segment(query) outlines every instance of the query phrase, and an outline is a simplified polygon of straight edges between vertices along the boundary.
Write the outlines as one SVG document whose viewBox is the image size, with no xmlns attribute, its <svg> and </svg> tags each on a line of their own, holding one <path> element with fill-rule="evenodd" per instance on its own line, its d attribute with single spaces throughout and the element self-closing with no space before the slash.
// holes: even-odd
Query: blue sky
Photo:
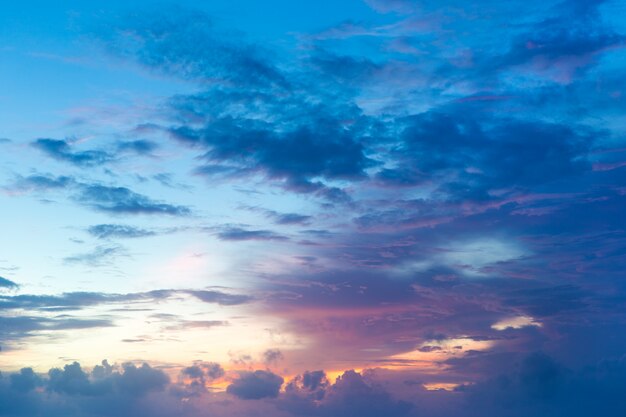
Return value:
<svg viewBox="0 0 626 417">
<path fill-rule="evenodd" d="M 626 44 L 626 9 L 620 1 L 498 1 L 360 0 L 304 2 L 190 1 L 178 2 L 31 2 L 7 5 L 0 16 L 0 196 L 3 237 L 0 244 L 0 415 L 13 416 L 309 416 L 623 416 L 625 329 L 626 134 L 624 115 Z"/>
</svg>

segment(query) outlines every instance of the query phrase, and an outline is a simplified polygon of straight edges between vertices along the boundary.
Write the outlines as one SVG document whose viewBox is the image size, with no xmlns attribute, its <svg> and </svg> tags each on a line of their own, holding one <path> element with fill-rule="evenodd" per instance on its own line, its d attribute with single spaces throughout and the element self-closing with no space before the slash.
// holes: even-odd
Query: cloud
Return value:
<svg viewBox="0 0 626 417">
<path fill-rule="evenodd" d="M 134 364 L 112 365 L 105 361 L 88 371 L 76 362 L 52 370 L 41 376 L 28 367 L 0 379 L 0 412 L 7 415 L 54 416 L 66 415 L 69 408 L 76 417 L 97 415 L 110 416 L 154 415 L 161 417 L 199 417 L 209 414 L 247 416 L 262 411 L 264 416 L 363 417 L 377 417 L 383 415 L 393 417 L 425 415 L 436 417 L 450 416 L 469 417 L 477 415 L 516 417 L 531 415 L 546 415 L 557 410 L 558 414 L 576 417 L 587 416 L 596 411 L 610 417 L 621 415 L 626 409 L 626 404 L 620 395 L 624 388 L 623 374 L 625 367 L 624 359 L 613 359 L 578 370 L 569 369 L 542 352 L 535 352 L 521 357 L 505 368 L 497 367 L 498 359 L 491 357 L 494 375 L 471 384 L 461 384 L 450 390 L 427 390 L 407 378 L 410 373 L 367 370 L 361 373 L 347 370 L 331 384 L 323 371 L 304 372 L 288 382 L 284 391 L 279 391 L 284 379 L 268 371 L 241 371 L 239 377 L 229 385 L 225 393 L 209 391 L 206 387 L 226 376 L 223 368 L 217 363 L 198 362 L 182 369 L 178 381 L 173 381 L 161 370 L 144 363 L 140 367 Z"/>
<path fill-rule="evenodd" d="M 163 390 L 169 382 L 168 376 L 162 371 L 155 369 L 145 363 L 138 367 L 132 364 L 123 364 L 123 373 L 119 373 L 114 377 L 115 384 L 119 387 L 120 391 L 135 396 L 142 396 L 151 391 L 156 391 Z"/>
<path fill-rule="evenodd" d="M 125 187 L 106 186 L 98 184 L 77 182 L 74 178 L 66 176 L 41 175 L 37 174 L 26 177 L 19 176 L 13 184 L 3 187 L 11 193 L 30 191 L 46 191 L 67 189 L 78 190 L 74 196 L 74 200 L 86 206 L 99 211 L 118 214 L 160 214 L 176 216 L 187 216 L 191 214 L 191 209 L 187 206 L 171 204 L 154 200 L 144 195 L 135 192 Z M 117 226 L 115 225 L 103 225 L 107 226 Z"/>
<path fill-rule="evenodd" d="M 462 107 L 446 113 L 430 112 L 406 119 L 400 150 L 403 155 L 397 154 L 401 163 L 399 172 L 384 171 L 384 176 L 395 182 L 401 177 L 406 184 L 407 177 L 403 172 L 405 166 L 410 166 L 422 175 L 414 177 L 418 184 L 425 178 L 440 178 L 440 190 L 452 198 L 465 199 L 486 199 L 493 190 L 505 188 L 527 188 L 581 175 L 591 169 L 587 154 L 595 138 L 585 128 L 578 130 L 570 126 L 533 121 L 495 120 L 491 118 L 483 120 L 468 116 Z M 596 132 L 595 137 L 602 135 Z"/>
<path fill-rule="evenodd" d="M 294 407 L 298 408 L 311 406 L 307 401 L 319 401 L 323 399 L 330 384 L 325 372 L 321 371 L 305 371 L 303 374 L 295 376 L 285 387 L 286 401 L 286 408 L 290 408 Z"/>
<path fill-rule="evenodd" d="M 111 187 L 99 185 L 84 185 L 80 187 L 80 193 L 76 196 L 76 200 L 85 205 L 97 210 L 111 213 L 122 214 L 161 214 L 177 216 L 186 216 L 192 212 L 188 207 L 169 204 L 153 200 L 143 195 L 136 193 L 125 187 Z"/>
<path fill-rule="evenodd" d="M 329 415 L 356 415 L 365 417 L 370 416 L 378 416 L 382 413 L 388 416 L 400 416 L 407 415 L 411 407 L 410 403 L 395 401 L 387 392 L 380 388 L 366 382 L 360 373 L 353 371 L 346 371 L 327 392 L 324 401 L 324 407 Z"/>
<path fill-rule="evenodd" d="M 516 316 L 518 317 L 506 318 L 495 323 L 491 327 L 494 329 L 502 331 L 509 329 L 518 329 L 529 326 L 536 326 L 541 327 L 541 323 L 535 321 L 532 317 L 524 316 Z"/>
<path fill-rule="evenodd" d="M 241 208 L 252 212 L 256 212 L 261 214 L 270 219 L 276 224 L 281 225 L 309 225 L 314 216 L 295 213 L 283 213 L 272 210 L 264 209 L 260 207 L 252 206 L 242 206 Z"/>
<path fill-rule="evenodd" d="M 185 368 L 180 372 L 184 375 L 196 379 L 202 378 L 200 379 L 214 380 L 222 377 L 225 375 L 225 371 L 219 363 L 212 362 L 208 363 L 199 363 L 194 365 L 190 367 Z"/>
<path fill-rule="evenodd" d="M 92 150 L 78 151 L 74 150 L 76 141 L 72 141 L 46 138 L 40 138 L 31 143 L 33 146 L 47 155 L 57 160 L 81 167 L 91 167 L 104 165 L 110 162 L 115 162 L 122 156 L 129 153 L 137 155 L 150 156 L 158 149 L 158 145 L 153 141 L 142 139 L 126 141 L 118 141 L 115 147 L 109 151 L 97 150 Z"/>
<path fill-rule="evenodd" d="M 11 374 L 10 377 L 11 385 L 10 383 L 11 389 L 21 392 L 28 392 L 33 390 L 37 387 L 43 385 L 43 380 L 34 372 L 32 368 L 22 368 L 18 374 Z"/>
<path fill-rule="evenodd" d="M 24 177 L 18 175 L 13 183 L 2 187 L 12 193 L 20 193 L 36 191 L 44 191 L 65 189 L 73 185 L 75 181 L 72 177 L 66 176 L 56 176 L 49 174 L 35 174 Z"/>
<path fill-rule="evenodd" d="M 266 365 L 275 364 L 281 360 L 285 358 L 284 357 L 282 353 L 279 349 L 267 349 L 263 354 L 263 361 Z"/>
<path fill-rule="evenodd" d="M 308 225 L 313 217 L 309 215 L 305 215 L 294 213 L 272 213 L 272 216 L 275 220 L 276 224 L 283 225 Z"/>
<path fill-rule="evenodd" d="M 66 316 L 60 316 L 51 318 L 39 316 L 33 316 L 25 314 L 18 316 L 5 315 L 0 316 L 0 333 L 3 343 L 10 344 L 14 341 L 19 340 L 33 336 L 42 332 L 52 332 L 59 331 L 111 327 L 115 325 L 112 320 L 105 318 L 98 318 L 94 319 L 90 318 Z"/>
<path fill-rule="evenodd" d="M 280 388 L 284 382 L 283 378 L 268 371 L 257 370 L 253 372 L 240 372 L 239 378 L 227 387 L 227 392 L 239 398 L 246 400 L 256 400 L 266 398 L 274 398 L 278 396 Z"/>
<path fill-rule="evenodd" d="M 198 362 L 192 366 L 181 369 L 179 380 L 183 380 L 175 390 L 181 390 L 177 393 L 184 397 L 188 398 L 192 396 L 200 396 L 207 392 L 207 385 L 225 375 L 225 371 L 219 363 L 209 362 Z"/>
<path fill-rule="evenodd" d="M 225 326 L 229 323 L 225 321 L 211 320 L 179 320 L 174 323 L 165 327 L 166 330 L 176 330 L 199 329 L 209 329 L 215 327 Z"/>
<path fill-rule="evenodd" d="M 155 200 L 124 187 L 106 186 L 98 184 L 77 182 L 73 177 L 65 176 L 55 176 L 47 174 L 37 174 L 24 177 L 20 176 L 11 184 L 3 188 L 12 193 L 18 193 L 28 191 L 48 191 L 68 189 L 78 190 L 74 200 L 95 210 L 112 213 L 123 214 L 161 214 L 177 216 L 186 216 L 191 214 L 191 209 L 185 206 L 170 204 Z"/>
<path fill-rule="evenodd" d="M 532 415 L 623 415 L 623 354 L 625 203 L 621 114 L 623 37 L 611 23 L 611 4 L 592 1 L 496 2 L 367 1 L 386 15 L 383 27 L 349 22 L 318 35 L 300 36 L 297 50 L 273 52 L 222 29 L 204 14 L 193 12 L 141 13 L 94 31 L 110 53 L 131 59 L 152 71 L 193 82 L 194 92 L 171 97 L 156 124 L 142 119 L 136 132 L 165 135 L 197 156 L 192 172 L 210 183 L 254 183 L 258 198 L 272 198 L 268 187 L 279 188 L 281 197 L 310 202 L 305 214 L 257 209 L 266 222 L 286 227 L 320 221 L 319 229 L 297 232 L 308 240 L 289 249 L 290 237 L 265 226 L 228 225 L 208 230 L 222 241 L 282 242 L 283 253 L 268 253 L 271 272 L 252 261 L 246 270 L 253 277 L 251 296 L 210 290 L 170 289 L 128 294 L 85 293 L 1 296 L 3 340 L 15 340 L 48 330 L 112 325 L 105 317 L 35 317 L 64 310 L 90 311 L 88 307 L 191 298 L 228 307 L 251 303 L 255 313 L 280 323 L 280 331 L 307 342 L 306 349 L 275 349 L 254 353 L 270 365 L 281 357 L 289 371 L 307 364 L 333 364 L 334 368 L 380 366 L 377 371 L 345 372 L 333 385 L 322 371 L 304 372 L 281 388 L 282 378 L 269 370 L 243 373 L 229 385 L 229 395 L 212 391 L 209 382 L 227 376 L 222 367 L 211 371 L 199 363 L 185 369 L 177 385 L 190 385 L 151 397 L 153 407 L 119 402 L 114 388 L 107 388 L 117 412 L 105 404 L 77 403 L 79 397 L 95 397 L 95 376 L 74 366 L 45 401 L 66 401 L 70 410 L 88 415 L 304 415 L 328 417 L 427 415 L 431 417 L 486 415 L 513 417 Z M 157 201 L 124 187 L 81 183 L 69 177 L 35 174 L 15 180 L 26 191 L 72 189 L 79 203 L 107 214 L 159 213 L 182 216 L 192 213 L 188 207 Z M 85 151 L 78 142 L 43 139 L 33 145 L 51 157 L 85 168 L 139 155 L 151 155 L 159 148 L 144 139 L 117 142 L 104 150 Z M 26 370 L 11 402 L 0 401 L 0 414 L 18 414 L 7 407 L 24 406 L 22 415 L 36 416 L 37 381 Z M 122 224 L 99 224 L 87 230 L 100 239 L 147 236 L 153 231 Z M 173 329 L 213 327 L 226 322 L 171 318 L 162 320 Z M 74 262 L 99 262 L 113 246 L 104 245 L 75 257 Z M 169 175 L 149 177 L 171 186 Z M 445 387 L 432 393 L 423 387 Z M 9 382 L 0 379 L 0 393 Z"/>
<path fill-rule="evenodd" d="M 19 288 L 19 285 L 12 281 L 3 277 L 0 277 L 0 288 L 7 289 L 15 289 Z"/>
<path fill-rule="evenodd" d="M 221 305 L 235 305 L 244 304 L 252 301 L 252 297 L 245 295 L 229 294 L 217 291 L 203 290 L 188 290 L 185 292 L 199 299 L 204 302 L 211 303 L 217 303 Z"/>
<path fill-rule="evenodd" d="M 124 152 L 130 152 L 134 153 L 138 155 L 152 155 L 154 151 L 159 148 L 158 144 L 152 141 L 143 139 L 127 141 L 120 141 L 117 145 L 117 151 L 121 153 Z"/>
<path fill-rule="evenodd" d="M 285 401 L 280 405 L 295 415 L 334 416 L 353 417 L 351 416 L 374 417 L 383 415 L 392 417 L 407 416 L 413 406 L 407 402 L 395 400 L 385 389 L 365 379 L 362 374 L 349 369 L 339 376 L 334 384 L 329 384 L 323 372 L 308 372 L 295 378 L 287 385 Z"/>
<path fill-rule="evenodd" d="M 123 372 L 111 369 L 106 361 L 103 361 L 103 366 L 95 369 L 91 375 L 85 372 L 77 362 L 65 366 L 62 370 L 57 368 L 51 369 L 48 373 L 49 378 L 47 382 L 48 390 L 68 395 L 99 396 L 106 395 L 114 392 L 118 395 L 136 398 L 146 395 L 149 391 L 161 391 L 168 385 L 169 379 L 165 373 L 151 367 L 145 363 L 138 367 L 133 364 L 127 363 L 122 366 Z"/>
<path fill-rule="evenodd" d="M 202 12 L 171 8 L 165 13 L 145 13 L 123 17 L 117 16 L 114 22 L 110 22 L 101 30 L 91 30 L 91 35 L 102 42 L 110 53 L 119 56 L 132 58 L 149 68 L 188 79 L 214 82 L 252 87 L 261 85 L 284 84 L 285 82 L 279 70 L 266 59 L 272 53 L 260 46 L 247 43 L 242 37 L 235 33 L 218 29 L 210 17 Z M 189 22 L 181 27 L 180 22 Z"/>
<path fill-rule="evenodd" d="M 268 230 L 248 230 L 237 227 L 228 227 L 217 233 L 218 239 L 226 241 L 245 241 L 250 240 L 273 241 L 284 241 L 289 239 L 287 237 Z"/>
<path fill-rule="evenodd" d="M 126 225 L 112 224 L 97 224 L 99 225 L 90 226 L 87 230 L 89 234 L 100 239 L 115 238 L 135 238 L 151 236 L 155 235 L 155 232 L 148 230 Z"/>
<path fill-rule="evenodd" d="M 574 80 L 576 76 L 588 70 L 598 62 L 601 54 L 615 48 L 624 47 L 626 39 L 623 35 L 616 33 L 602 22 L 598 9 L 602 2 L 581 2 L 577 3 L 557 5 L 555 12 L 561 15 L 537 22 L 530 27 L 528 33 L 524 33 L 511 40 L 510 50 L 502 56 L 500 64 L 508 68 L 519 66 L 523 66 L 525 70 L 549 77 L 557 82 L 569 84 Z"/>
<path fill-rule="evenodd" d="M 541 317 L 549 316 L 561 313 L 565 311 L 575 311 L 583 309 L 587 306 L 586 293 L 580 288 L 574 285 L 564 284 L 553 286 L 542 286 L 534 288 L 513 290 L 513 291 L 503 294 L 503 303 L 517 307 L 522 307 L 531 314 Z"/>
<path fill-rule="evenodd" d="M 109 265 L 113 264 L 113 260 L 118 257 L 124 255 L 124 249 L 119 246 L 97 246 L 91 251 L 66 257 L 62 260 L 68 264 L 82 264 L 94 267 Z"/>
<path fill-rule="evenodd" d="M 71 415 L 79 417 L 91 415 L 114 416 L 131 416 L 138 410 L 146 411 L 151 415 L 166 416 L 157 409 L 151 411 L 150 401 L 144 401 L 144 397 L 157 393 L 166 387 L 168 379 L 164 373 L 145 364 L 139 367 L 129 364 L 123 366 L 123 370 L 109 366 L 105 361 L 102 366 L 95 367 L 92 373 L 85 372 L 78 363 L 69 364 L 62 369 L 51 369 L 47 376 L 34 376 L 28 368 L 22 370 L 16 379 L 11 375 L 11 385 L 0 381 L 0 396 L 2 400 L 0 411 L 3 415 L 20 416 L 38 416 L 57 417 Z M 99 372 L 106 368 L 109 372 Z"/>
<path fill-rule="evenodd" d="M 247 175 L 257 173 L 264 174 L 284 187 L 295 192 L 309 193 L 322 192 L 327 188 L 321 183 L 311 178 L 320 177 L 329 180 L 353 180 L 366 178 L 365 169 L 373 163 L 364 154 L 364 147 L 334 120 L 307 120 L 307 125 L 279 134 L 265 125 L 246 120 L 239 120 L 228 117 L 212 123 L 202 130 L 196 130 L 183 126 L 172 130 L 172 136 L 182 142 L 188 144 L 208 147 L 205 157 L 211 165 L 226 163 L 231 175 Z M 201 168 L 197 173 L 209 176 L 211 173 Z"/>
<path fill-rule="evenodd" d="M 161 128 L 181 144 L 203 151 L 203 163 L 194 172 L 212 181 L 233 180 L 244 177 L 262 176 L 275 185 L 291 192 L 313 194 L 335 202 L 348 201 L 345 191 L 330 182 L 355 181 L 367 178 L 366 170 L 376 162 L 367 156 L 364 143 L 369 135 L 369 122 L 356 105 L 334 94 L 326 94 L 320 84 L 333 83 L 342 90 L 339 84 L 319 72 L 284 71 L 277 57 L 261 46 L 249 43 L 239 35 L 218 30 L 210 18 L 200 12 L 173 10 L 166 15 L 143 14 L 141 18 L 117 19 L 112 29 L 91 32 L 109 52 L 133 60 L 153 70 L 197 81 L 203 86 L 198 94 L 178 95 L 171 99 L 172 118 L 169 126 Z M 319 65 L 332 65 L 329 59 L 320 60 Z M 335 69 L 344 67 L 334 64 Z"/>
<path fill-rule="evenodd" d="M 72 145 L 67 141 L 54 139 L 42 138 L 33 142 L 33 146 L 53 158 L 61 161 L 68 162 L 74 165 L 86 167 L 102 165 L 113 160 L 114 156 L 106 152 L 93 150 L 83 151 L 78 152 L 72 151 Z"/>
<path fill-rule="evenodd" d="M 250 296 L 239 294 L 231 294 L 218 291 L 202 290 L 181 290 L 163 289 L 144 292 L 121 294 L 97 292 L 70 292 L 57 295 L 32 295 L 28 294 L 12 295 L 6 295 L 0 294 L 0 307 L 4 309 L 15 309 L 52 311 L 69 310 L 79 310 L 87 307 L 99 305 L 137 302 L 141 303 L 158 301 L 182 295 L 192 296 L 206 303 L 214 303 L 227 306 L 244 304 L 253 300 Z"/>
<path fill-rule="evenodd" d="M 341 55 L 336 55 L 319 49 L 310 59 L 312 64 L 325 74 L 335 78 L 340 82 L 354 84 L 358 85 L 371 79 L 377 71 L 381 71 L 382 67 L 378 65 L 369 59 L 361 57 L 357 58 L 351 56 Z"/>
<path fill-rule="evenodd" d="M 614 396 L 624 387 L 624 381 L 616 376 L 623 370 L 624 364 L 623 360 L 611 360 L 602 365 L 592 366 L 583 371 L 572 372 L 543 352 L 534 352 L 521 359 L 518 370 L 503 374 L 474 385 L 461 387 L 460 391 L 466 395 L 465 406 L 482 415 L 501 415 L 509 417 L 528 415 L 541 415 L 557 410 L 558 414 L 575 417 L 597 412 L 612 416 L 617 416 L 626 410 L 626 402 Z"/>
</svg>

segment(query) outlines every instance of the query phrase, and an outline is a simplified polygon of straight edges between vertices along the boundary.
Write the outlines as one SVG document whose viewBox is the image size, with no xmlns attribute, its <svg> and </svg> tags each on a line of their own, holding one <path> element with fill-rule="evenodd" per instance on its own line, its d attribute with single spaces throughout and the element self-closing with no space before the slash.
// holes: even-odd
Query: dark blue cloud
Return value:
<svg viewBox="0 0 626 417">
<path fill-rule="evenodd" d="M 530 65 L 530 71 L 560 71 L 555 75 L 563 77 L 560 81 L 570 82 L 582 72 L 597 64 L 601 54 L 609 49 L 623 46 L 626 38 L 603 24 L 598 9 L 604 1 L 559 2 L 554 7 L 552 15 L 531 25 L 528 32 L 522 34 L 511 40 L 510 50 L 502 58 L 502 65 L 509 67 L 521 65 Z"/>
<path fill-rule="evenodd" d="M 504 304 L 523 308 L 534 316 L 541 317 L 551 315 L 565 311 L 573 311 L 585 309 L 588 305 L 585 299 L 589 294 L 574 285 L 563 284 L 553 287 L 543 287 L 528 289 L 521 289 L 512 291 L 504 296 L 503 300 Z"/>
<path fill-rule="evenodd" d="M 472 109 L 461 106 L 446 113 L 430 112 L 405 119 L 401 125 L 405 126 L 401 136 L 402 141 L 396 151 L 398 156 L 397 168 L 393 170 L 388 169 L 380 173 L 378 179 L 408 185 L 413 178 L 415 185 L 435 179 L 441 184 L 441 190 L 454 198 L 468 198 L 481 199 L 488 198 L 488 192 L 498 189 L 525 189 L 580 175 L 592 169 L 587 156 L 595 140 L 603 136 L 603 132 L 593 132 L 583 127 L 578 131 L 572 126 L 553 124 L 537 121 L 523 121 L 511 119 L 479 118 L 472 114 Z"/>
<path fill-rule="evenodd" d="M 158 146 L 155 142 L 143 139 L 124 141 L 118 141 L 115 146 L 110 151 L 98 150 L 88 150 L 80 151 L 74 150 L 75 146 L 71 141 L 45 138 L 40 138 L 33 142 L 32 145 L 49 156 L 57 160 L 81 167 L 91 167 L 104 165 L 118 160 L 123 156 L 130 153 L 136 155 L 151 156 Z"/>
<path fill-rule="evenodd" d="M 158 144 L 152 141 L 143 139 L 128 141 L 122 141 L 117 144 L 117 152 L 132 152 L 139 155 L 151 155 L 154 151 L 158 149 Z"/>
<path fill-rule="evenodd" d="M 460 391 L 466 395 L 466 406 L 473 411 L 467 411 L 465 415 L 500 415 L 510 417 L 529 415 L 545 415 L 550 414 L 575 417 L 598 413 L 609 416 L 618 416 L 626 412 L 626 402 L 618 393 L 624 389 L 624 379 L 619 375 L 624 369 L 624 363 L 622 359 L 606 361 L 581 371 L 574 372 L 562 366 L 552 358 L 542 353 L 532 353 L 520 361 L 518 369 L 472 386 L 462 387 Z"/>
<path fill-rule="evenodd" d="M 351 93 L 321 71 L 305 73 L 279 70 L 279 59 L 262 48 L 231 34 L 227 36 L 217 30 L 209 18 L 198 12 L 183 12 L 176 10 L 165 18 L 144 17 L 116 23 L 114 31 L 97 35 L 111 52 L 137 60 L 150 68 L 197 80 L 210 79 L 212 85 L 198 94 L 176 96 L 171 100 L 172 122 L 169 127 L 160 128 L 182 143 L 204 151 L 205 164 L 197 168 L 195 172 L 212 180 L 258 175 L 264 176 L 277 185 L 296 193 L 312 193 L 334 201 L 347 201 L 347 196 L 340 188 L 327 182 L 361 180 L 367 177 L 365 170 L 375 162 L 366 155 L 365 139 L 370 135 L 368 118 L 348 99 Z M 318 68 L 329 66 L 335 69 L 345 67 L 332 55 L 319 53 L 315 61 Z M 340 88 L 341 94 L 326 94 L 322 84 Z"/>
<path fill-rule="evenodd" d="M 335 78 L 342 83 L 348 83 L 359 84 L 370 79 L 376 71 L 382 70 L 382 67 L 368 59 L 362 57 L 358 58 L 342 55 L 335 55 L 323 50 L 319 50 L 311 58 L 311 63 L 323 73 Z"/>
<path fill-rule="evenodd" d="M 16 289 L 20 286 L 19 285 L 12 281 L 3 277 L 0 277 L 0 288 L 11 289 Z"/>
<path fill-rule="evenodd" d="M 227 392 L 239 398 L 246 400 L 256 400 L 266 398 L 274 398 L 278 396 L 280 388 L 283 383 L 283 378 L 268 371 L 257 370 L 253 372 L 240 372 L 239 378 L 227 387 Z"/>
<path fill-rule="evenodd" d="M 217 236 L 220 240 L 231 241 L 247 241 L 251 240 L 272 241 L 284 241 L 288 239 L 287 237 L 269 230 L 249 230 L 237 227 L 228 227 L 223 230 L 218 232 Z"/>
<path fill-rule="evenodd" d="M 42 138 L 33 142 L 33 146 L 55 159 L 76 165 L 85 167 L 101 165 L 113 160 L 114 156 L 106 152 L 94 150 L 82 151 L 73 151 L 72 147 L 68 141 L 62 140 Z"/>
<path fill-rule="evenodd" d="M 34 372 L 32 368 L 22 368 L 18 374 L 11 374 L 10 377 L 11 384 L 11 388 L 20 392 L 28 392 L 33 390 L 37 387 L 43 385 L 43 380 Z"/>
<path fill-rule="evenodd" d="M 359 373 L 351 370 L 344 372 L 332 386 L 321 371 L 309 372 L 295 378 L 287 385 L 285 397 L 279 406 L 288 410 L 294 415 L 332 416 L 355 417 L 375 417 L 383 415 L 393 417 L 408 416 L 412 407 L 411 403 L 395 400 L 393 396 L 382 387 L 366 379 Z"/>
<path fill-rule="evenodd" d="M 100 211 L 119 214 L 161 214 L 177 216 L 184 216 L 188 215 L 192 212 L 188 207 L 160 202 L 151 199 L 143 195 L 136 193 L 125 187 L 111 187 L 99 185 L 85 185 L 80 187 L 80 193 L 76 196 L 76 200 L 83 204 Z"/>
<path fill-rule="evenodd" d="M 179 127 L 172 130 L 173 137 L 191 145 L 200 145 L 209 149 L 204 157 L 212 164 L 226 164 L 224 171 L 210 172 L 201 168 L 198 173 L 204 175 L 227 173 L 233 175 L 265 174 L 269 179 L 286 188 L 295 192 L 310 193 L 328 193 L 327 197 L 332 197 L 332 189 L 327 189 L 321 182 L 311 180 L 317 176 L 329 180 L 358 180 L 366 177 L 365 169 L 373 164 L 365 155 L 363 145 L 356 141 L 352 134 L 341 126 L 336 120 L 306 120 L 307 126 L 299 126 L 282 134 L 278 134 L 268 125 L 248 120 L 239 120 L 228 117 L 212 123 L 202 130 L 193 130 L 188 127 Z"/>
<path fill-rule="evenodd" d="M 295 377 L 286 385 L 285 390 L 287 401 L 287 407 L 299 407 L 307 406 L 307 401 L 316 400 L 318 401 L 323 399 L 329 386 L 331 385 L 324 371 L 307 371 L 302 374 Z"/>
</svg>

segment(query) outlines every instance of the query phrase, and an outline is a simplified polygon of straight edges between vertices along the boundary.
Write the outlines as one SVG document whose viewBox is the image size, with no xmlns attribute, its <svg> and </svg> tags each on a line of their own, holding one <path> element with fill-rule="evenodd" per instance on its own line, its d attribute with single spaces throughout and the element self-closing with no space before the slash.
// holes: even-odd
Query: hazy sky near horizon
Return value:
<svg viewBox="0 0 626 417">
<path fill-rule="evenodd" d="M 345 0 L 312 2 L 235 0 L 144 2 L 23 2 L 4 5 L 0 15 L 0 327 L 0 416 L 325 416 L 329 417 L 466 416 L 622 416 L 626 410 L 626 144 L 625 133 L 626 5 L 618 0 L 518 1 Z"/>
</svg>

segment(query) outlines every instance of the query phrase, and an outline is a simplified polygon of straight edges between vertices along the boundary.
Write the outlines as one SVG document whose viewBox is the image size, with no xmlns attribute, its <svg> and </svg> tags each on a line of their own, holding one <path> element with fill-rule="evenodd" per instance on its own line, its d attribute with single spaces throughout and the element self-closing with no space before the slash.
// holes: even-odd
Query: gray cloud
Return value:
<svg viewBox="0 0 626 417">
<path fill-rule="evenodd" d="M 280 388 L 283 383 L 283 378 L 268 371 L 257 370 L 253 372 L 240 372 L 239 378 L 227 387 L 227 392 L 239 398 L 246 400 L 256 400 L 266 398 L 274 398 L 278 396 Z"/>
</svg>

